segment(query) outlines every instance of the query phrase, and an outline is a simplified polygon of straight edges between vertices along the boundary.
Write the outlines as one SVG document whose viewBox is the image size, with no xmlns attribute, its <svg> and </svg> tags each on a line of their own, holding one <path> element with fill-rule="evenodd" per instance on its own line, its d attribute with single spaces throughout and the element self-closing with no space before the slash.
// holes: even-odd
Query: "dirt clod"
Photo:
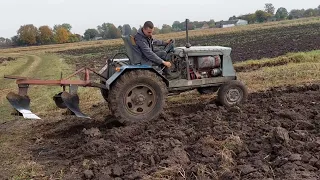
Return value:
<svg viewBox="0 0 320 180">
<path fill-rule="evenodd" d="M 94 174 L 92 170 L 85 170 L 84 173 L 86 179 L 92 179 L 94 176 Z"/>
<path fill-rule="evenodd" d="M 290 140 L 289 135 L 287 130 L 281 127 L 276 127 L 273 132 L 273 133 L 275 140 L 279 142 L 279 143 L 283 143 L 288 144 Z"/>
</svg>

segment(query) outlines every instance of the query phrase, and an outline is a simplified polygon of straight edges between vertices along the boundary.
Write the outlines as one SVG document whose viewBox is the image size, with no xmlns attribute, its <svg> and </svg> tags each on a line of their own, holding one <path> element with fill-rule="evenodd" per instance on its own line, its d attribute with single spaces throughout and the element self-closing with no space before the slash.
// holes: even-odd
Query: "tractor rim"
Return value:
<svg viewBox="0 0 320 180">
<path fill-rule="evenodd" d="M 242 96 L 242 92 L 241 90 L 237 88 L 232 88 L 234 89 L 230 89 L 227 93 L 227 97 L 226 95 L 228 102 L 232 103 L 236 103 L 240 101 Z"/>
<path fill-rule="evenodd" d="M 141 115 L 143 115 L 151 112 L 154 108 L 156 104 L 156 94 L 154 89 L 148 85 L 144 84 L 140 84 L 134 86 L 126 91 L 124 98 L 125 109 L 132 115 L 136 116 Z"/>
</svg>

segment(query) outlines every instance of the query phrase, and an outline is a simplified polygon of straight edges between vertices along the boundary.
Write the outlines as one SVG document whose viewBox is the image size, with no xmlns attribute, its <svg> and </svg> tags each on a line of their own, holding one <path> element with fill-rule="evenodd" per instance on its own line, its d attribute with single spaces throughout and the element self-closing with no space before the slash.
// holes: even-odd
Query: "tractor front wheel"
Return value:
<svg viewBox="0 0 320 180">
<path fill-rule="evenodd" d="M 148 120 L 151 120 L 157 117 L 163 109 L 165 105 L 165 99 L 167 95 L 167 89 L 165 84 L 161 78 L 155 73 L 148 70 L 134 70 L 126 72 L 120 77 L 111 88 L 109 92 L 108 99 L 109 107 L 114 116 L 120 119 L 121 122 L 126 123 Z"/>
<path fill-rule="evenodd" d="M 233 80 L 226 83 L 221 86 L 218 92 L 218 102 L 224 106 L 230 107 L 235 105 L 239 105 L 245 102 L 247 98 L 248 94 L 247 89 L 244 84 L 241 81 Z"/>
</svg>

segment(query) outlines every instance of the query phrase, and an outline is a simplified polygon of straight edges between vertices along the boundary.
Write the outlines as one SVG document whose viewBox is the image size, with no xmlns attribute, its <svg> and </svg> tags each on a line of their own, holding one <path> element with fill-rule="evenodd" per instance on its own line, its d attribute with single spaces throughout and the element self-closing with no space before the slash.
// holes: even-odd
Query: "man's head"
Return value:
<svg viewBox="0 0 320 180">
<path fill-rule="evenodd" d="M 144 34 L 150 38 L 152 37 L 152 34 L 154 30 L 154 26 L 152 22 L 150 21 L 146 21 L 144 24 L 143 29 L 142 29 Z"/>
</svg>

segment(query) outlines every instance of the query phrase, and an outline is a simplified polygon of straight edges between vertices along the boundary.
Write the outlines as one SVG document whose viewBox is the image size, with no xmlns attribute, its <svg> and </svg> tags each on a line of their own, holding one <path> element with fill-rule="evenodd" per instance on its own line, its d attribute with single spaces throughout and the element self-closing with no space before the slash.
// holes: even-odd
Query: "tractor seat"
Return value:
<svg viewBox="0 0 320 180">
<path fill-rule="evenodd" d="M 126 36 L 122 36 L 127 54 L 131 65 L 136 65 L 141 63 L 141 59 L 140 55 L 136 52 L 135 52 L 133 48 L 134 48 L 135 45 L 136 47 L 136 43 L 134 37 L 132 35 L 128 35 Z"/>
</svg>

